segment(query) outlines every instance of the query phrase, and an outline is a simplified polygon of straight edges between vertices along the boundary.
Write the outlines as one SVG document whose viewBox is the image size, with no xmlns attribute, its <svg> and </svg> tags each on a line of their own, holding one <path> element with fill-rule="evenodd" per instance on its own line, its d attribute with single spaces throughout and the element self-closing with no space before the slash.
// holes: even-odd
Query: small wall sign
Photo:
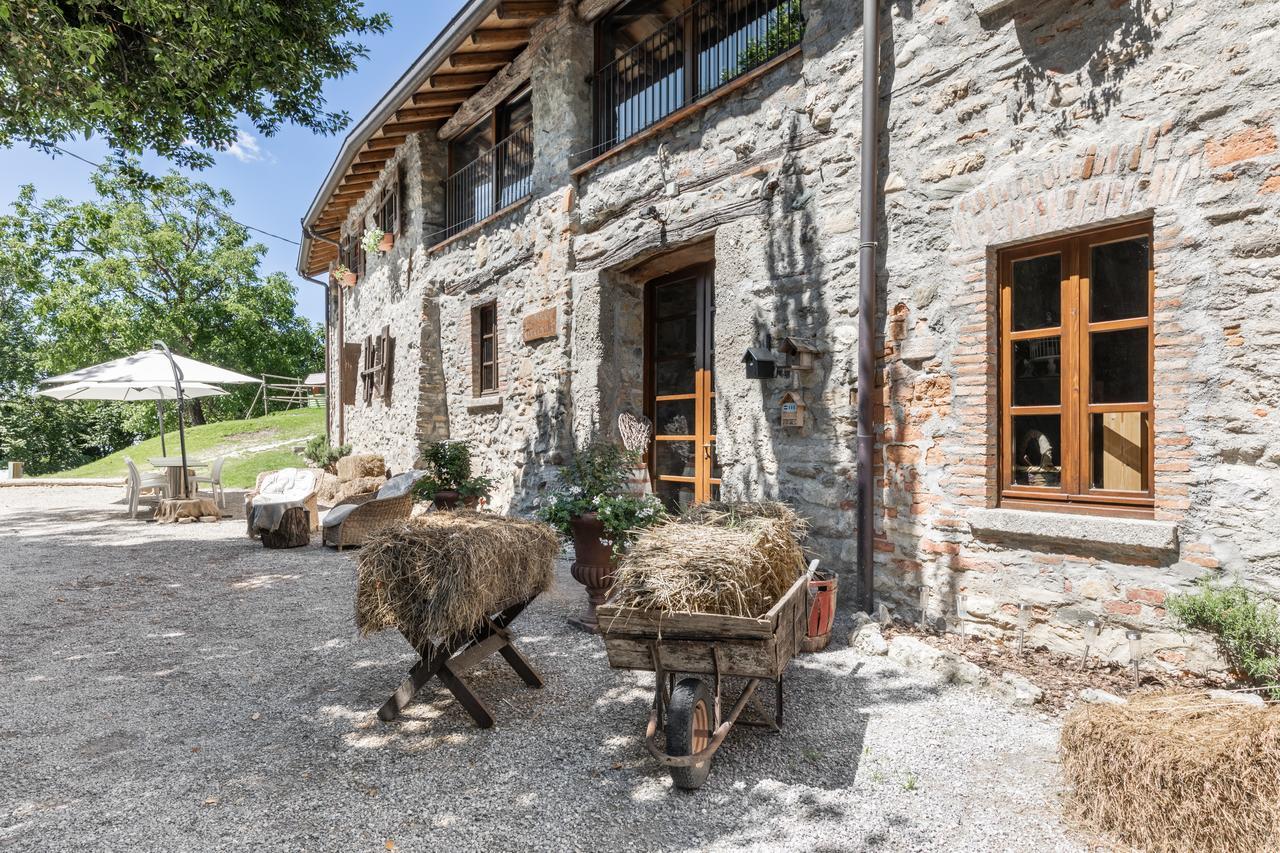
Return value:
<svg viewBox="0 0 1280 853">
<path fill-rule="evenodd" d="M 557 336 L 556 322 L 557 318 L 556 308 L 553 307 L 523 316 L 523 338 L 525 343 L 529 343 L 555 337 Z"/>
</svg>

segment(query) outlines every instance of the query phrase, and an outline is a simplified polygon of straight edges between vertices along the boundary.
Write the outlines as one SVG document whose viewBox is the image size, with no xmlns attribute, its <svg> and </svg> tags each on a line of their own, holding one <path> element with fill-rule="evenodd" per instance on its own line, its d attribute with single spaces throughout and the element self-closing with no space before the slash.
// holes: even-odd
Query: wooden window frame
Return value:
<svg viewBox="0 0 1280 853">
<path fill-rule="evenodd" d="M 380 192 L 378 208 L 375 214 L 375 225 L 385 233 L 399 235 L 401 231 L 402 219 L 400 177 L 398 169 L 395 174 Z"/>
<path fill-rule="evenodd" d="M 1084 231 L 1001 250 L 997 256 L 998 294 L 997 327 L 998 342 L 999 482 L 999 505 L 1006 508 L 1040 509 L 1149 518 L 1154 515 L 1155 443 L 1155 417 L 1154 396 L 1155 353 L 1154 300 L 1155 283 L 1153 222 L 1146 220 Z M 1145 237 L 1148 245 L 1147 312 L 1145 317 L 1099 322 L 1090 322 L 1090 251 L 1094 246 Z M 1112 412 L 1143 412 L 1146 416 L 1146 490 L 1141 492 L 1095 489 L 1090 485 L 1092 444 L 1091 415 Z M 1147 393 L 1145 403 L 1090 403 L 1090 333 L 1147 329 Z M 1012 263 L 1055 254 L 1062 258 L 1060 326 L 1013 332 L 1012 327 Z M 1034 486 L 1014 483 L 1014 415 L 1056 415 L 1061 418 L 1060 487 Z M 1061 392 L 1058 406 L 1012 406 L 1014 342 L 1056 336 L 1061 339 Z"/>
<path fill-rule="evenodd" d="M 655 427 L 646 461 L 655 490 L 660 480 L 693 486 L 694 504 L 716 499 L 712 492 L 722 490 L 722 478 L 713 476 L 718 460 L 717 434 L 710 429 L 717 397 L 714 373 L 715 261 L 705 261 L 647 281 L 644 290 L 644 323 L 645 329 L 643 386 L 645 415 Z M 693 393 L 657 395 L 654 354 L 656 349 L 656 292 L 661 286 L 693 278 L 698 318 L 695 343 L 695 377 Z M 660 474 L 657 469 L 657 443 L 691 441 L 694 446 L 694 472 L 692 476 Z M 659 435 L 657 404 L 676 401 L 694 400 L 695 421 L 691 426 L 693 433 L 684 435 Z"/>
<path fill-rule="evenodd" d="M 472 351 L 473 373 L 473 397 L 482 397 L 495 395 L 500 392 L 500 355 L 499 351 L 497 305 L 496 301 L 490 301 L 477 305 L 472 310 Z M 486 362 L 483 356 L 485 339 L 490 338 L 492 359 Z M 486 331 L 486 319 L 490 328 Z M 486 370 L 491 372 L 486 376 Z"/>
</svg>

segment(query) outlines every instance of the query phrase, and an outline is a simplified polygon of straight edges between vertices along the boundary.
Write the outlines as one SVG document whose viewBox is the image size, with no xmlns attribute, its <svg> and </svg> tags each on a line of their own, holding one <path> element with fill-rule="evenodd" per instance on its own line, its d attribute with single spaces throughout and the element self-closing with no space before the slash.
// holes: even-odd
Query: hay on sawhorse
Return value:
<svg viewBox="0 0 1280 853">
<path fill-rule="evenodd" d="M 609 602 L 619 607 L 662 613 L 701 613 L 755 618 L 767 612 L 787 592 L 806 567 L 799 542 L 806 524 L 785 504 L 770 502 L 746 503 L 709 502 L 695 506 L 679 518 L 641 532 L 619 564 Z"/>
<path fill-rule="evenodd" d="M 1213 700 L 1203 693 L 1162 693 L 1136 697 L 1124 705 L 1079 705 L 1065 720 L 1061 737 L 1062 770 L 1069 789 L 1067 801 L 1068 814 L 1087 829 L 1108 833 L 1142 852 L 1191 851 L 1198 853 L 1272 853 L 1280 848 L 1280 705 L 1259 708 Z"/>
<path fill-rule="evenodd" d="M 508 626 L 535 597 L 550 586 L 555 558 L 562 548 L 557 534 L 547 525 L 482 513 L 462 511 L 433 513 L 382 529 L 373 535 L 360 553 L 356 597 L 356 624 L 362 635 L 395 626 L 421 656 L 408 678 L 378 712 L 383 721 L 393 719 L 431 678 L 438 677 L 482 728 L 494 725 L 493 714 L 465 682 L 466 672 L 491 654 L 500 654 L 530 687 L 542 687 L 540 677 L 512 642 Z"/>
</svg>

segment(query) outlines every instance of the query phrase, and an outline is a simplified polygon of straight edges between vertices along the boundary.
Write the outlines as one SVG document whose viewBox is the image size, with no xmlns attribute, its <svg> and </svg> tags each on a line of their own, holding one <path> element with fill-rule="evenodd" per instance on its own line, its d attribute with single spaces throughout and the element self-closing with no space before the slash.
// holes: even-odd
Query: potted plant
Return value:
<svg viewBox="0 0 1280 853">
<path fill-rule="evenodd" d="M 586 587 L 588 599 L 584 614 L 569 621 L 591 633 L 598 633 L 596 607 L 602 603 L 612 582 L 618 559 L 639 531 L 656 523 L 666 514 L 661 503 L 653 494 L 634 494 L 627 483 L 637 455 L 613 445 L 596 443 L 577 453 L 561 472 L 561 483 L 539 512 L 540 516 L 574 544 L 575 557 L 572 572 L 575 579 Z"/>
<path fill-rule="evenodd" d="M 474 508 L 489 497 L 493 483 L 491 479 L 472 475 L 470 445 L 462 441 L 436 441 L 424 446 L 422 453 L 422 467 L 427 473 L 417 481 L 414 488 L 415 494 L 421 498 L 431 500 L 437 509 L 448 510 L 456 509 L 459 503 L 468 508 Z"/>
<path fill-rule="evenodd" d="M 386 232 L 375 226 L 368 227 L 362 237 L 362 246 L 367 254 L 371 254 L 389 251 L 394 244 L 394 235 Z"/>
<path fill-rule="evenodd" d="M 331 446 L 325 435 L 316 435 L 305 446 L 303 455 L 314 467 L 322 469 L 328 473 L 335 474 L 338 460 L 350 454 L 352 449 L 351 445 Z"/>
<path fill-rule="evenodd" d="M 343 287 L 350 287 L 355 285 L 357 280 L 356 274 L 349 269 L 345 264 L 339 264 L 335 269 L 333 274 L 336 281 Z"/>
</svg>

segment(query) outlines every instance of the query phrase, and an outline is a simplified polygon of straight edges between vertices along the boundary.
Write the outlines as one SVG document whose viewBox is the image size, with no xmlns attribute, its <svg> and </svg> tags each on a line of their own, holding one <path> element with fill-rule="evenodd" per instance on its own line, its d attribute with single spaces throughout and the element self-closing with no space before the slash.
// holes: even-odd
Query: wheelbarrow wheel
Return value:
<svg viewBox="0 0 1280 853">
<path fill-rule="evenodd" d="M 705 683 L 697 677 L 685 677 L 677 683 L 671 695 L 666 726 L 666 752 L 672 756 L 687 756 L 696 754 L 707 747 L 710 742 L 715 723 L 713 698 Z M 709 758 L 695 765 L 670 767 L 671 778 L 676 787 L 687 790 L 697 789 L 704 784 L 709 774 L 711 762 Z"/>
</svg>

